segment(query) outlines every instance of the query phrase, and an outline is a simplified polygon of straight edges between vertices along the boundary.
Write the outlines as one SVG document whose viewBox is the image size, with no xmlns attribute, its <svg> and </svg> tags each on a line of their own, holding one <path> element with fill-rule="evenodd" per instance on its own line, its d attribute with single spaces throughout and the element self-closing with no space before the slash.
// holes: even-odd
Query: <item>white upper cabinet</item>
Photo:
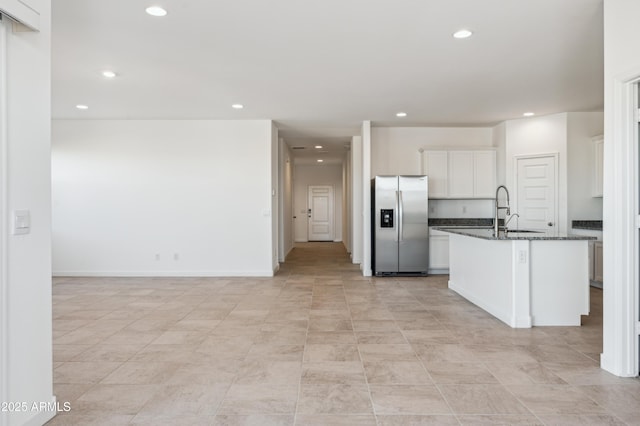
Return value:
<svg viewBox="0 0 640 426">
<path fill-rule="evenodd" d="M 40 24 L 40 14 L 39 12 L 42 0 L 0 0 L 0 12 L 21 23 L 33 30 L 39 30 Z"/>
<path fill-rule="evenodd" d="M 593 137 L 594 166 L 593 176 L 592 193 L 593 197 L 603 197 L 603 169 L 604 141 L 603 136 Z"/>
<path fill-rule="evenodd" d="M 474 152 L 470 151 L 449 151 L 449 198 L 474 198 Z"/>
<path fill-rule="evenodd" d="M 424 172 L 429 178 L 429 198 L 467 199 L 472 198 L 493 198 L 496 187 L 496 152 L 492 150 L 475 151 L 455 150 L 448 151 L 424 151 Z"/>
<path fill-rule="evenodd" d="M 424 151 L 424 172 L 428 177 L 428 182 L 429 198 L 447 198 L 448 194 L 447 186 L 448 176 L 448 151 Z"/>
<path fill-rule="evenodd" d="M 479 198 L 494 198 L 497 184 L 496 181 L 497 166 L 496 161 L 496 151 L 474 151 L 474 197 Z"/>
</svg>

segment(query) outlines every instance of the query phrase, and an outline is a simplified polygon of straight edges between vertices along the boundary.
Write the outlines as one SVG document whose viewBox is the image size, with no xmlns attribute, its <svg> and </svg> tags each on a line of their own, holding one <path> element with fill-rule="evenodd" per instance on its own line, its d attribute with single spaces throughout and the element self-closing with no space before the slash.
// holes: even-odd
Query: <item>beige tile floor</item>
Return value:
<svg viewBox="0 0 640 426">
<path fill-rule="evenodd" d="M 591 316 L 583 318 L 583 327 L 543 327 L 513 330 L 447 289 L 447 276 L 373 279 L 362 277 L 357 266 L 352 265 L 341 243 L 309 243 L 296 246 L 275 278 L 58 278 L 54 279 L 54 390 L 60 402 L 70 402 L 72 410 L 53 419 L 49 425 L 456 425 L 506 424 L 529 425 L 640 424 L 640 380 L 618 378 L 599 369 L 597 360 L 602 346 L 602 291 L 593 288 Z"/>
</svg>

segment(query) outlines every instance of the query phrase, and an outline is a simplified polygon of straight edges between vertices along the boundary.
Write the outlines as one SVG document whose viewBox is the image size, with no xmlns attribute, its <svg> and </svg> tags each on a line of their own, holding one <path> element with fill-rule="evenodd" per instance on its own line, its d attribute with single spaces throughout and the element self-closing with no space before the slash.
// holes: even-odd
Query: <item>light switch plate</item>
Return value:
<svg viewBox="0 0 640 426">
<path fill-rule="evenodd" d="M 29 234 L 31 226 L 30 221 L 30 210 L 15 210 L 13 216 L 14 220 L 13 221 L 13 235 L 20 235 Z"/>
</svg>

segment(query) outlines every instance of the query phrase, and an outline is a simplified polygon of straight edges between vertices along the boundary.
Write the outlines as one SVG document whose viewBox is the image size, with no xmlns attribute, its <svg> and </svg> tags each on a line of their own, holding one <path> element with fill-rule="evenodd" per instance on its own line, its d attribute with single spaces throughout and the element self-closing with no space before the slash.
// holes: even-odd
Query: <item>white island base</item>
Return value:
<svg viewBox="0 0 640 426">
<path fill-rule="evenodd" d="M 581 326 L 581 315 L 587 315 L 589 311 L 588 240 L 556 239 L 485 239 L 451 233 L 450 238 L 450 273 L 449 288 L 514 328 L 528 328 L 532 326 Z"/>
</svg>

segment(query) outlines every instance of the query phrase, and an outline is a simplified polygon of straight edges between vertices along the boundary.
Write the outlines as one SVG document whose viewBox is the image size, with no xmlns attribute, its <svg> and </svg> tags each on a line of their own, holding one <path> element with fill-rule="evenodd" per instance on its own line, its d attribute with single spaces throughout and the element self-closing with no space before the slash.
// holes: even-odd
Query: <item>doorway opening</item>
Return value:
<svg viewBox="0 0 640 426">
<path fill-rule="evenodd" d="M 352 195 L 350 142 L 340 139 L 323 140 L 322 145 L 318 145 L 318 140 L 298 140 L 293 144 L 280 137 L 280 178 L 282 214 L 280 218 L 280 262 L 284 262 L 293 249 L 302 243 L 315 242 L 334 242 L 343 244 L 347 252 L 351 255 L 352 227 Z"/>
<path fill-rule="evenodd" d="M 343 237 L 346 226 L 344 219 L 346 207 L 344 186 L 343 184 L 344 176 L 342 163 L 315 165 L 302 161 L 294 163 L 293 178 L 293 201 L 294 217 L 293 222 L 295 243 L 314 241 L 326 241 L 343 242 Z"/>
</svg>

